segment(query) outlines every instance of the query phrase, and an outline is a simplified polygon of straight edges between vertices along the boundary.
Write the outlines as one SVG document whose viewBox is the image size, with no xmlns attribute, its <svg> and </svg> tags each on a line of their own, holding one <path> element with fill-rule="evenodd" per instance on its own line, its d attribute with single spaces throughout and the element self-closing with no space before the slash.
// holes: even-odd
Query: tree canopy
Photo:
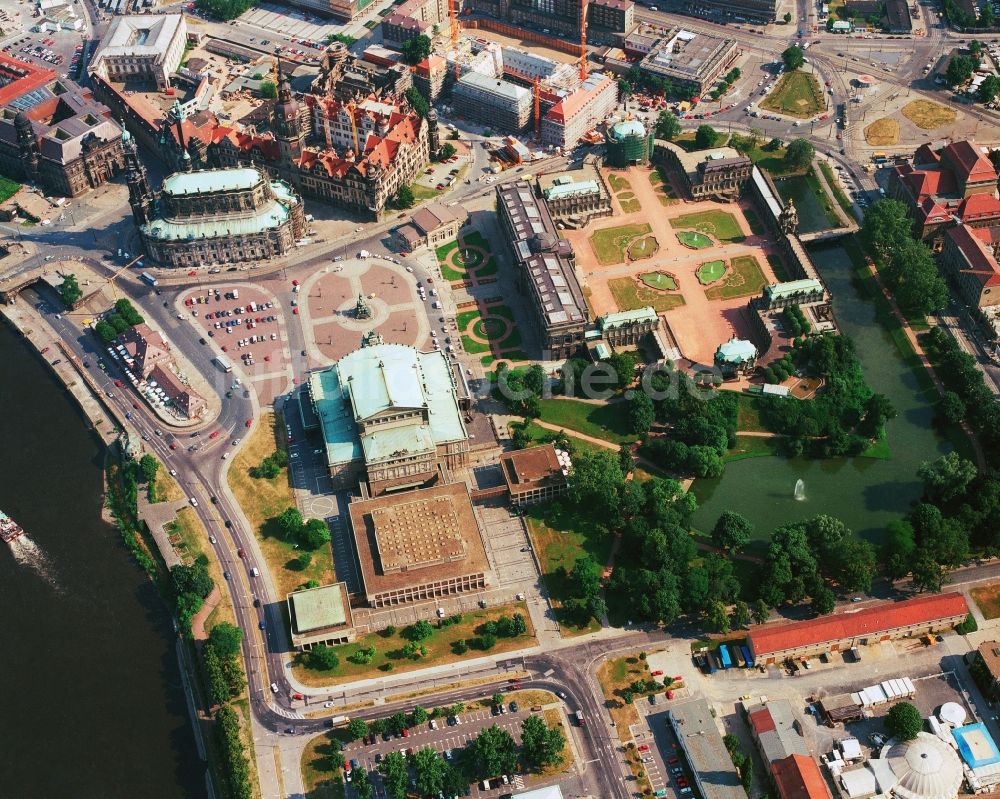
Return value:
<svg viewBox="0 0 1000 799">
<path fill-rule="evenodd" d="M 561 753 L 565 742 L 565 738 L 561 730 L 557 727 L 550 729 L 541 716 L 531 715 L 522 722 L 522 735 L 521 754 L 527 768 L 539 769 L 560 763 L 562 759 Z"/>
<path fill-rule="evenodd" d="M 76 276 L 73 274 L 67 274 L 64 278 L 59 288 L 60 295 L 64 303 L 67 307 L 72 308 L 82 296 L 82 291 L 79 286 Z"/>
<path fill-rule="evenodd" d="M 402 45 L 401 50 L 404 61 L 412 66 L 414 66 L 430 55 L 432 47 L 431 39 L 428 36 L 421 34 L 409 40 Z"/>
<path fill-rule="evenodd" d="M 815 156 L 815 150 L 812 144 L 806 139 L 798 138 L 789 143 L 784 157 L 784 161 L 787 166 L 796 170 L 804 170 L 810 166 Z"/>
<path fill-rule="evenodd" d="M 782 60 L 785 68 L 791 71 L 797 70 L 803 66 L 805 57 L 802 49 L 796 45 L 792 45 L 782 52 Z"/>
<path fill-rule="evenodd" d="M 901 702 L 890 709 L 886 717 L 886 726 L 892 736 L 901 740 L 912 740 L 923 728 L 923 718 L 919 710 L 913 705 L 907 702 Z"/>
<path fill-rule="evenodd" d="M 657 118 L 655 130 L 658 138 L 671 141 L 681 133 L 681 126 L 677 116 L 671 111 L 665 110 L 660 112 Z"/>
</svg>

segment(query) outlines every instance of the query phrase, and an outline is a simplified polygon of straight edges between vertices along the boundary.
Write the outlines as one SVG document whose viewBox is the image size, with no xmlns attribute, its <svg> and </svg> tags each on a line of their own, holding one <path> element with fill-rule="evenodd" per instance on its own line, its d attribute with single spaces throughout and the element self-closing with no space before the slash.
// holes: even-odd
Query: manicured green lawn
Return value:
<svg viewBox="0 0 1000 799">
<path fill-rule="evenodd" d="M 435 252 L 443 277 L 450 281 L 466 280 L 472 273 L 477 279 L 496 274 L 497 268 L 496 262 L 492 255 L 491 248 L 488 240 L 477 231 L 472 231 L 466 234 L 460 234 L 458 240 L 450 242 L 437 248 Z M 467 250 L 468 263 L 463 264 L 453 264 L 453 255 L 458 249 L 459 240 L 466 247 L 476 248 Z"/>
<path fill-rule="evenodd" d="M 541 421 L 572 430 L 617 444 L 633 442 L 638 438 L 631 430 L 628 414 L 628 404 L 623 402 L 598 404 L 571 399 L 540 399 Z"/>
<path fill-rule="evenodd" d="M 671 227 L 675 229 L 694 229 L 713 236 L 720 241 L 738 243 L 745 239 L 735 217 L 731 214 L 723 211 L 712 210 L 708 211 L 685 214 L 670 220 Z"/>
<path fill-rule="evenodd" d="M 669 294 L 649 288 L 638 283 L 632 277 L 622 277 L 610 280 L 608 285 L 620 310 L 634 310 L 648 306 L 652 307 L 658 312 L 665 312 L 685 304 L 684 297 L 680 294 Z"/>
<path fill-rule="evenodd" d="M 617 194 L 631 190 L 631 186 L 628 180 L 624 177 L 611 172 L 608 176 L 608 181 L 612 191 Z"/>
<path fill-rule="evenodd" d="M 437 189 L 430 187 L 424 186 L 414 181 L 409 187 L 413 193 L 416 204 L 426 200 L 436 198 L 440 193 Z"/>
<path fill-rule="evenodd" d="M 676 235 L 681 244 L 692 249 L 706 249 L 714 245 L 712 240 L 707 236 L 702 233 L 690 231 L 682 231 L 676 234 Z"/>
<path fill-rule="evenodd" d="M 711 287 L 705 290 L 706 296 L 710 299 L 727 299 L 760 294 L 767 282 L 759 264 L 754 256 L 739 256 L 731 260 L 727 276 L 721 285 Z"/>
<path fill-rule="evenodd" d="M 651 226 L 647 224 L 630 224 L 596 231 L 590 238 L 590 244 L 599 262 L 603 265 L 611 265 L 624 262 L 626 249 L 632 240 L 651 232 Z"/>
<path fill-rule="evenodd" d="M 0 176 L 0 202 L 3 202 L 16 194 L 20 190 L 21 185 L 14 181 L 4 176 Z"/>
<path fill-rule="evenodd" d="M 714 260 L 700 265 L 696 273 L 699 282 L 703 285 L 708 285 L 722 278 L 726 271 L 726 264 L 724 260 Z"/>
<path fill-rule="evenodd" d="M 830 166 L 824 160 L 819 163 L 820 169 L 838 204 L 849 218 L 853 218 L 853 205 L 845 193 L 836 179 Z"/>
<path fill-rule="evenodd" d="M 628 257 L 632 260 L 639 260 L 652 257 L 659 250 L 659 245 L 655 237 L 650 235 L 638 239 L 629 244 L 627 251 Z"/>
<path fill-rule="evenodd" d="M 723 458 L 726 463 L 750 458 L 771 456 L 777 453 L 777 439 L 773 438 L 757 436 L 742 436 L 737 433 L 735 447 L 727 451 Z"/>
<path fill-rule="evenodd" d="M 663 272 L 647 272 L 638 277 L 643 283 L 652 288 L 662 290 L 677 290 L 678 286 L 675 279 L 670 275 Z"/>
<path fill-rule="evenodd" d="M 825 106 L 821 88 L 813 75 L 797 70 L 783 74 L 775 88 L 760 104 L 759 108 L 801 118 L 811 117 L 821 112 Z"/>
</svg>

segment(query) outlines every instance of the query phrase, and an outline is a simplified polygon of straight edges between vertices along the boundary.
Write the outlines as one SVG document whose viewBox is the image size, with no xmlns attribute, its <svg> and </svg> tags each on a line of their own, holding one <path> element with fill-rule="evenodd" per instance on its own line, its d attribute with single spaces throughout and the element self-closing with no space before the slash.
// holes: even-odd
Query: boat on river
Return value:
<svg viewBox="0 0 1000 799">
<path fill-rule="evenodd" d="M 24 533 L 22 528 L 1 510 L 0 512 L 0 537 L 5 542 L 9 543 L 13 541 Z"/>
</svg>

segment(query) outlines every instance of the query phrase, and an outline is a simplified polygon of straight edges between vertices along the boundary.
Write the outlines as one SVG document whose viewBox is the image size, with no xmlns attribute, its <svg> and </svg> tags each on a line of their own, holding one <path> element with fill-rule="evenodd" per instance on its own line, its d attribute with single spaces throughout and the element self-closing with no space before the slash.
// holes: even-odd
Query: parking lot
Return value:
<svg viewBox="0 0 1000 799">
<path fill-rule="evenodd" d="M 521 738 L 521 725 L 524 719 L 533 714 L 530 709 L 521 707 L 517 712 L 510 712 L 509 707 L 505 707 L 506 713 L 495 717 L 489 709 L 480 709 L 460 714 L 457 718 L 460 723 L 449 724 L 442 718 L 434 722 L 436 729 L 432 728 L 430 722 L 408 729 L 406 736 L 377 736 L 374 744 L 366 745 L 360 741 L 348 745 L 344 751 L 345 759 L 356 768 L 366 768 L 371 773 L 378 797 L 386 797 L 385 788 L 377 771 L 378 765 L 384 756 L 392 751 L 407 752 L 429 747 L 440 753 L 448 760 L 453 760 L 482 730 L 495 724 L 509 733 L 519 746 Z M 508 775 L 507 784 L 501 780 L 491 780 L 490 790 L 484 790 L 481 782 L 471 786 L 472 797 L 488 797 L 492 799 L 502 794 L 525 790 L 525 781 L 521 775 Z M 569 720 L 563 716 L 564 730 L 568 732 L 570 728 Z M 353 795 L 348 787 L 348 796 Z"/>
<path fill-rule="evenodd" d="M 203 334 L 201 341 L 206 348 L 206 355 L 213 358 L 219 350 L 250 379 L 262 405 L 271 405 L 275 396 L 285 391 L 292 376 L 290 367 L 291 356 L 281 310 L 277 301 L 270 293 L 256 286 L 240 285 L 191 290 L 179 296 L 185 311 Z"/>
</svg>

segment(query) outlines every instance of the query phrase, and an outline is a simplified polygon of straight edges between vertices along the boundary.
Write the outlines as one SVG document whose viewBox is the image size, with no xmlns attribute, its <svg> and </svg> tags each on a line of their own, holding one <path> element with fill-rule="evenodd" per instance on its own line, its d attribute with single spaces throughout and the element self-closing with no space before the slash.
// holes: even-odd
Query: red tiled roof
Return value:
<svg viewBox="0 0 1000 799">
<path fill-rule="evenodd" d="M 812 758 L 797 753 L 771 763 L 771 771 L 781 799 L 830 799 L 830 794 L 817 764 Z"/>
<path fill-rule="evenodd" d="M 940 159 L 938 153 L 934 151 L 929 143 L 925 143 L 918 148 L 914 155 L 913 163 L 919 166 L 937 164 Z"/>
<path fill-rule="evenodd" d="M 612 81 L 606 77 L 590 90 L 582 86 L 559 101 L 545 117 L 560 124 L 565 124 L 568 119 L 572 119 L 591 99 L 606 89 L 607 84 Z"/>
<path fill-rule="evenodd" d="M 748 637 L 752 652 L 757 659 L 774 652 L 779 652 L 862 636 L 873 636 L 885 631 L 912 626 L 955 616 L 965 615 L 968 611 L 966 600 L 960 593 L 951 592 L 946 594 L 921 596 L 897 602 L 888 602 L 858 611 L 849 611 L 804 621 L 766 625 L 752 630 Z"/>
<path fill-rule="evenodd" d="M 929 223 L 937 223 L 947 221 L 950 215 L 946 207 L 935 201 L 933 197 L 929 196 L 923 196 L 918 205 L 916 213 L 919 222 L 923 225 Z"/>
<path fill-rule="evenodd" d="M 997 180 L 997 173 L 989 159 L 984 156 L 975 145 L 967 140 L 964 140 L 947 145 L 941 153 L 941 157 L 949 162 L 955 170 L 959 172 L 965 181 L 978 181 Z"/>
<path fill-rule="evenodd" d="M 965 225 L 958 225 L 948 230 L 947 234 L 966 260 L 971 275 L 984 287 L 991 287 L 1000 285 L 1000 267 L 988 246 L 991 239 L 988 229 L 972 229 Z M 985 240 L 978 234 L 982 230 L 990 237 Z"/>
<path fill-rule="evenodd" d="M 749 722 L 758 737 L 764 733 L 776 730 L 776 726 L 769 710 L 765 707 L 755 711 L 749 714 Z"/>
<path fill-rule="evenodd" d="M 980 221 L 984 219 L 1000 218 L 1000 201 L 991 194 L 978 194 L 966 198 L 959 206 L 957 214 L 963 221 Z"/>
<path fill-rule="evenodd" d="M 41 87 L 56 79 L 56 72 L 50 69 L 38 67 L 34 65 L 9 56 L 0 54 L 0 79 L 3 83 L 0 93 L 0 106 L 5 106 L 24 95 Z"/>
</svg>

